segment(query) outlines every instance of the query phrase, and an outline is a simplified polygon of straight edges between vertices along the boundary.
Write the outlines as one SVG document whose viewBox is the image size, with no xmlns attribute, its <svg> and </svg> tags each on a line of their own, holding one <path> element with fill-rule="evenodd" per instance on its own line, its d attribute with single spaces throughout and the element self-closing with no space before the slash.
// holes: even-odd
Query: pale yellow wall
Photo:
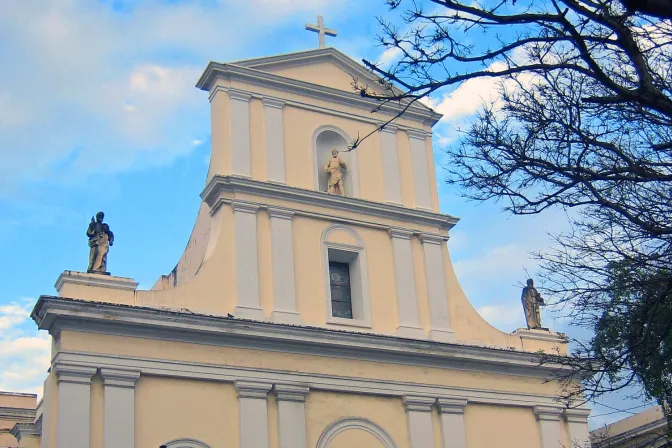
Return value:
<svg viewBox="0 0 672 448">
<path fill-rule="evenodd" d="M 483 447 L 512 448 L 541 448 L 540 434 L 535 417 L 531 408 L 523 408 L 470 404 L 465 409 L 465 422 L 467 446 L 478 448 Z"/>
<path fill-rule="evenodd" d="M 396 134 L 398 157 L 400 169 L 400 176 L 402 199 L 403 206 L 412 208 L 415 207 L 415 191 L 413 182 L 412 165 L 412 158 L 410 148 L 410 143 L 408 135 L 405 131 L 398 131 Z"/>
<path fill-rule="evenodd" d="M 441 182 L 443 179 L 437 179 L 437 175 L 435 161 L 433 151 L 432 139 L 428 137 L 425 141 L 426 152 L 427 154 L 428 172 L 430 180 L 430 191 L 432 206 L 433 210 L 438 213 L 439 211 L 438 186 L 436 182 Z"/>
<path fill-rule="evenodd" d="M 529 393 L 554 394 L 558 392 L 556 384 L 537 378 L 407 365 L 342 359 L 322 356 L 282 353 L 146 339 L 89 333 L 80 333 L 62 330 L 62 350 L 170 360 L 245 367 L 363 378 L 457 387 Z"/>
<path fill-rule="evenodd" d="M 135 447 L 155 447 L 172 440 L 182 438 L 195 438 L 214 447 L 224 446 L 223 441 L 227 441 L 226 446 L 238 446 L 238 412 L 236 391 L 232 384 L 180 379 L 150 377 L 142 375 L 136 384 L 135 413 Z"/>
<path fill-rule="evenodd" d="M 58 416 L 58 385 L 55 373 L 50 372 L 44 384 L 43 419 L 42 438 L 48 433 L 48 446 L 45 448 L 56 448 L 56 432 Z M 45 414 L 49 413 L 48 419 Z"/>
<path fill-rule="evenodd" d="M 40 440 L 39 436 L 35 436 L 25 435 L 26 436 L 22 436 L 20 444 L 17 446 L 20 448 L 40 448 Z"/>
<path fill-rule="evenodd" d="M 266 130 L 264 106 L 262 100 L 255 98 L 251 98 L 249 102 L 250 124 L 250 153 L 251 175 L 253 179 L 267 181 L 266 152 Z"/>
<path fill-rule="evenodd" d="M 273 309 L 273 284 L 272 261 L 272 255 L 270 223 L 270 218 L 266 210 L 262 210 L 257 213 L 257 246 L 259 285 L 260 302 L 265 315 L 270 319 Z"/>
<path fill-rule="evenodd" d="M 385 448 L 383 444 L 374 436 L 366 431 L 355 429 L 350 429 L 337 435 L 328 446 L 328 448 Z"/>
<path fill-rule="evenodd" d="M 103 417 L 104 395 L 104 389 L 100 375 L 96 374 L 92 379 L 90 394 L 90 443 L 89 448 L 103 448 Z"/>
<path fill-rule="evenodd" d="M 298 80 L 313 83 L 317 82 L 321 85 L 349 92 L 355 92 L 352 85 L 354 76 L 331 62 L 322 62 L 313 64 L 279 68 L 275 67 L 268 68 L 264 68 L 263 71 Z M 360 79 L 361 82 L 369 85 L 376 91 L 382 91 L 379 87 L 372 83 L 366 83 L 364 79 Z"/>
<path fill-rule="evenodd" d="M 231 172 L 231 114 L 230 99 L 225 93 L 219 92 L 212 99 L 210 103 L 211 115 L 211 152 L 209 169 L 207 178 L 208 182 L 215 174 L 226 174 Z M 224 85 L 229 83 L 220 79 L 219 84 Z"/>
<path fill-rule="evenodd" d="M 345 417 L 360 417 L 368 419 L 384 429 L 393 440 L 398 448 L 404 448 L 408 446 L 407 420 L 404 407 L 400 398 L 391 398 L 340 393 L 320 392 L 311 392 L 308 396 L 306 402 L 306 411 L 308 446 L 315 447 L 319 438 L 325 429 L 331 424 Z M 372 439 L 358 432 L 346 436 L 347 432 L 336 438 L 330 447 L 347 448 L 346 442 L 355 443 L 350 448 L 356 447 L 369 448 L 364 443 Z"/>
</svg>

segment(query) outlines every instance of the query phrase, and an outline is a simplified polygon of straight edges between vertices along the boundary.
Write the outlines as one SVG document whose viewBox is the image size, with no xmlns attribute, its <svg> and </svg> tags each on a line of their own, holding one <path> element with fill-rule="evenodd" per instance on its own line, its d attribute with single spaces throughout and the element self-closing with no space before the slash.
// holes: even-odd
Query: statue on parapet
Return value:
<svg viewBox="0 0 672 448">
<path fill-rule="evenodd" d="M 332 156 L 326 164 L 324 169 L 328 174 L 328 193 L 343 196 L 345 195 L 342 170 L 347 170 L 347 167 L 345 163 L 338 155 L 338 150 L 332 148 Z"/>
<path fill-rule="evenodd" d="M 90 254 L 89 255 L 89 263 L 87 273 L 94 273 L 98 274 L 109 275 L 107 271 L 107 256 L 109 249 L 113 244 L 114 240 L 114 236 L 107 223 L 103 223 L 104 213 L 101 211 L 96 214 L 95 219 L 92 217 L 86 233 L 89 239 Z"/>
<path fill-rule="evenodd" d="M 529 329 L 537 329 L 548 330 L 542 327 L 541 322 L 541 306 L 546 305 L 540 294 L 535 287 L 532 279 L 527 279 L 527 286 L 523 288 L 521 298 L 526 320 L 528 330 Z"/>
</svg>

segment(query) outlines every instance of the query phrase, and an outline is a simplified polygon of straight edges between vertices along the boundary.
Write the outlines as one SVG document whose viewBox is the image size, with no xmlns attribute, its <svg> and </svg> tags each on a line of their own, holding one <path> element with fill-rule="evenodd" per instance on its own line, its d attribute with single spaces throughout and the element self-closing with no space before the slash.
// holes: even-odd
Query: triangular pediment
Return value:
<svg viewBox="0 0 672 448">
<path fill-rule="evenodd" d="M 354 92 L 353 83 L 355 79 L 360 83 L 364 84 L 377 93 L 384 93 L 384 89 L 380 85 L 377 78 L 372 72 L 343 53 L 333 48 L 326 48 L 322 49 L 312 50 L 232 62 L 229 64 L 250 68 L 285 77 L 349 92 Z"/>
</svg>

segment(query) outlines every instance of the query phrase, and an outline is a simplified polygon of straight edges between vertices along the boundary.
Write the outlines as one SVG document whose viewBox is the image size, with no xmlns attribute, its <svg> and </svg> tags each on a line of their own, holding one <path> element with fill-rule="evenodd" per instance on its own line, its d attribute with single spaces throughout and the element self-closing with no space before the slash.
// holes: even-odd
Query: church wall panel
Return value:
<svg viewBox="0 0 672 448">
<path fill-rule="evenodd" d="M 315 392 L 311 391 L 308 395 L 306 403 L 308 446 L 315 447 L 322 433 L 331 423 L 346 417 L 361 417 L 369 420 L 379 426 L 391 437 L 398 448 L 408 448 L 408 433 L 406 415 L 402 402 L 400 398 L 394 398 L 325 392 Z M 337 436 L 329 447 L 345 448 L 346 441 L 357 443 L 349 448 L 367 447 L 363 443 L 371 439 L 364 435 L 355 433 L 347 435 L 350 430 Z"/>
<path fill-rule="evenodd" d="M 232 384 L 190 380 L 141 376 L 136 385 L 136 422 L 135 447 L 157 447 L 168 441 L 183 438 L 192 438 L 200 440 L 214 448 L 227 446 L 238 447 L 238 401 L 235 389 Z"/>
<path fill-rule="evenodd" d="M 230 100 L 228 96 L 225 92 L 218 92 L 212 99 L 210 103 L 211 113 L 211 151 L 210 164 L 208 174 L 208 180 L 217 174 L 231 174 L 231 113 Z"/>
<path fill-rule="evenodd" d="M 274 68 L 264 70 L 277 75 L 308 82 L 319 82 L 321 85 L 349 92 L 353 92 L 352 85 L 352 76 L 348 73 L 340 69 L 330 62 L 323 62 L 307 65 L 288 67 L 284 67 L 280 69 Z"/>
<path fill-rule="evenodd" d="M 443 182 L 443 174 L 441 178 L 437 178 L 436 167 L 436 162 L 433 149 L 433 142 L 432 138 L 426 138 L 425 141 L 428 163 L 428 171 L 430 183 L 430 192 L 432 208 L 435 212 L 439 213 L 438 183 Z M 441 169 L 440 173 L 442 173 Z"/>
<path fill-rule="evenodd" d="M 281 370 L 292 372 L 299 371 L 319 374 L 376 379 L 386 381 L 396 381 L 454 387 L 517 392 L 533 394 L 554 394 L 557 386 L 552 383 L 546 383 L 540 378 L 525 377 L 426 367 L 346 359 L 331 357 L 244 349 L 160 340 L 88 333 L 81 333 L 64 330 L 62 334 L 62 350 L 145 358 L 164 359 L 180 361 L 243 367 Z"/>
<path fill-rule="evenodd" d="M 92 379 L 91 388 L 91 406 L 90 417 L 91 421 L 90 440 L 90 448 L 103 448 L 103 419 L 104 391 L 102 382 L 99 375 L 95 375 Z"/>
<path fill-rule="evenodd" d="M 326 323 L 326 310 L 325 305 L 326 301 L 322 265 L 322 255 L 321 238 L 325 225 L 313 219 L 295 216 L 293 220 L 294 248 L 294 260 L 296 276 L 296 287 L 297 308 L 304 323 L 322 324 Z"/>
<path fill-rule="evenodd" d="M 273 278 L 272 267 L 271 244 L 272 244 L 271 237 L 270 219 L 267 210 L 261 210 L 257 212 L 257 251 L 259 278 L 259 288 L 260 304 L 266 317 L 270 317 L 273 311 Z"/>
<path fill-rule="evenodd" d="M 425 271 L 425 259 L 422 244 L 417 237 L 412 237 L 411 242 L 416 292 L 418 307 L 419 323 L 427 335 L 431 329 L 429 299 Z"/>
<path fill-rule="evenodd" d="M 473 404 L 468 404 L 465 409 L 466 442 L 468 447 L 527 448 L 541 448 L 536 420 L 532 410 L 528 408 L 507 407 Z"/>
<path fill-rule="evenodd" d="M 402 202 L 403 206 L 408 207 L 414 207 L 415 201 L 414 197 L 415 193 L 413 182 L 413 176 L 411 168 L 412 162 L 410 147 L 410 144 L 407 133 L 403 131 L 396 132 L 398 160 L 399 159 Z"/>
</svg>

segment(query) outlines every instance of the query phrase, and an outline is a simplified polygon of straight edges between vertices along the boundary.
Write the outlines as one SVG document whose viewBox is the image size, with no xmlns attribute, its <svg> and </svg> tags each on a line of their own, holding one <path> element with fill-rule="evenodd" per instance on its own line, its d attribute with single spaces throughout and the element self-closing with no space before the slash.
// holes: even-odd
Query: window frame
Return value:
<svg viewBox="0 0 672 448">
<path fill-rule="evenodd" d="M 323 267 L 323 274 L 326 303 L 326 321 L 328 325 L 371 328 L 371 316 L 366 253 L 359 237 L 353 230 L 341 225 L 333 225 L 324 231 L 322 245 Z M 353 319 L 332 316 L 331 291 L 329 261 L 342 262 L 348 263 L 350 270 L 350 288 Z M 328 235 L 334 231 L 344 231 L 352 235 L 357 242 L 357 246 L 343 244 L 328 241 Z"/>
</svg>

